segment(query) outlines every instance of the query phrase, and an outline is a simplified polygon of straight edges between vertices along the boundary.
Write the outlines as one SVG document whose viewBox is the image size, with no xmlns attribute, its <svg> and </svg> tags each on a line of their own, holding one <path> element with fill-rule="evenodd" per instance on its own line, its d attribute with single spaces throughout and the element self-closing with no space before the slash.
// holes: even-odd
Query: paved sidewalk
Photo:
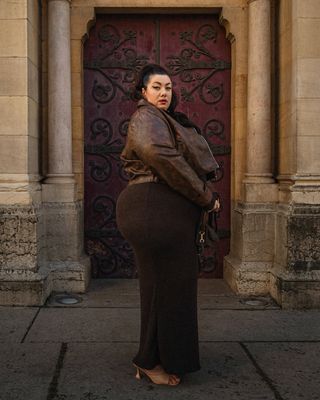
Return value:
<svg viewBox="0 0 320 400">
<path fill-rule="evenodd" d="M 63 305 L 57 302 L 59 295 L 51 296 L 44 307 L 0 307 L 0 400 L 7 400 L 192 400 L 320 400 L 320 311 L 283 311 L 269 298 L 265 297 L 260 305 L 233 294 L 223 280 L 199 280 L 199 324 L 201 371 L 187 375 L 178 387 L 155 386 L 146 379 L 138 381 L 134 378 L 135 371 L 130 361 L 137 349 L 139 333 L 139 301 L 137 280 L 92 280 L 88 293 L 79 295 L 81 302 L 71 305 Z"/>
</svg>

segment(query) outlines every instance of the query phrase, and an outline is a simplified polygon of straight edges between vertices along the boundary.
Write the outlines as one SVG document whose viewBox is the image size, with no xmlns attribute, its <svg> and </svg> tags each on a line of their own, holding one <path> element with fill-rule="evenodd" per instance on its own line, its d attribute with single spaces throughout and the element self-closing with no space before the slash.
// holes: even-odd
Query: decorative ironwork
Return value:
<svg viewBox="0 0 320 400">
<path fill-rule="evenodd" d="M 97 182 L 102 182 L 106 181 L 110 178 L 111 174 L 112 167 L 110 162 L 106 159 L 105 161 L 102 165 L 97 163 L 96 161 L 91 161 L 89 162 L 90 170 L 90 175 L 93 180 Z"/>
<path fill-rule="evenodd" d="M 97 15 L 96 22 L 85 45 L 84 62 L 85 86 L 85 146 L 85 248 L 91 259 L 93 277 L 137 277 L 137 272 L 131 247 L 122 237 L 116 226 L 115 213 L 116 200 L 128 179 L 119 156 L 125 143 L 130 115 L 134 110 L 130 89 L 137 73 L 147 63 L 156 61 L 166 65 L 173 79 L 173 83 L 182 100 L 179 108 L 193 119 L 192 112 L 196 115 L 198 126 L 204 126 L 203 131 L 213 152 L 217 157 L 219 168 L 216 178 L 217 190 L 226 203 L 219 219 L 218 234 L 221 240 L 217 249 L 206 254 L 207 262 L 204 272 L 205 276 L 222 277 L 222 257 L 228 253 L 229 201 L 229 156 L 231 149 L 229 142 L 229 75 L 224 72 L 231 68 L 229 48 L 224 43 L 224 33 L 216 18 L 211 16 L 197 16 L 196 20 L 190 16 L 131 16 L 127 17 L 111 15 Z M 190 102 L 200 99 L 192 105 L 192 110 L 189 109 Z"/>
<path fill-rule="evenodd" d="M 101 222 L 99 224 L 96 228 L 86 229 L 85 233 L 87 240 L 86 252 L 93 257 L 93 272 L 94 270 L 97 278 L 100 275 L 110 275 L 120 269 L 128 276 L 132 276 L 133 266 L 133 253 L 128 243 L 124 242 L 122 237 L 117 229 L 115 221 L 115 202 L 110 196 L 99 196 L 94 201 L 92 208 L 95 214 L 99 214 L 97 220 Z"/>
<path fill-rule="evenodd" d="M 91 144 L 87 143 L 84 147 L 84 153 L 100 157 L 101 161 L 96 159 L 89 161 L 90 175 L 93 180 L 97 182 L 105 182 L 111 177 L 112 171 L 112 165 L 111 160 L 115 160 L 119 170 L 119 175 L 123 180 L 127 181 L 128 177 L 123 170 L 123 167 L 119 157 L 124 145 L 123 141 L 119 138 L 112 140 L 113 132 L 110 122 L 102 118 L 98 118 L 92 122 L 90 139 L 96 142 L 98 137 L 104 138 L 103 143 Z M 127 121 L 127 119 L 119 125 L 119 131 L 124 137 Z"/>
<path fill-rule="evenodd" d="M 127 132 L 130 119 L 124 119 L 126 120 L 121 121 L 119 125 L 119 132 L 121 136 L 125 137 L 127 136 Z"/>
<path fill-rule="evenodd" d="M 210 119 L 205 125 L 203 130 L 204 134 L 206 137 L 210 137 L 215 136 L 222 140 L 224 140 L 226 139 L 224 131 L 224 123 L 216 119 Z"/>
<path fill-rule="evenodd" d="M 196 32 L 190 31 L 180 32 L 181 45 L 190 44 L 192 47 L 182 49 L 179 56 L 171 55 L 167 57 L 168 61 L 166 65 L 172 76 L 179 75 L 182 82 L 187 83 L 194 82 L 198 83 L 190 90 L 185 87 L 181 87 L 181 97 L 186 102 L 190 102 L 194 101 L 193 93 L 198 92 L 200 99 L 207 104 L 214 104 L 220 101 L 224 94 L 222 83 L 215 85 L 209 82 L 210 79 L 216 72 L 231 68 L 231 63 L 216 58 L 208 49 L 205 44 L 211 41 L 215 42 L 217 38 L 217 32 L 213 26 L 209 24 L 203 24 Z M 207 57 L 208 61 L 199 60 L 201 56 Z M 200 73 L 199 70 L 209 70 L 207 74 Z"/>
<path fill-rule="evenodd" d="M 138 55 L 135 49 L 122 47 L 126 44 L 136 45 L 137 32 L 133 30 L 124 30 L 120 33 L 114 25 L 106 24 L 98 31 L 98 36 L 106 45 L 104 54 L 96 58 L 84 61 L 84 69 L 91 69 L 96 71 L 103 78 L 102 82 L 95 80 L 92 90 L 92 95 L 96 102 L 104 104 L 109 103 L 113 100 L 118 90 L 123 93 L 122 100 L 131 100 L 131 95 L 130 91 L 124 84 L 132 84 L 136 74 L 142 67 L 148 63 L 149 56 L 142 54 Z"/>
<path fill-rule="evenodd" d="M 91 126 L 91 139 L 94 140 L 100 135 L 104 137 L 105 137 L 107 142 L 111 139 L 113 133 L 112 132 L 112 127 L 109 121 L 102 119 L 99 118 L 94 121 L 93 122 Z"/>
</svg>

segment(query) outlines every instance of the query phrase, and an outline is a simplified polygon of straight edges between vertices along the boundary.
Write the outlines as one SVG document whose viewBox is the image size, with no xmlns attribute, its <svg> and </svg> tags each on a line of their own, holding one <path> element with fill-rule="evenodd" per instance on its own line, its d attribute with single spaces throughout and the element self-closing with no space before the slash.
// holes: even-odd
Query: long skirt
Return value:
<svg viewBox="0 0 320 400">
<path fill-rule="evenodd" d="M 139 349 L 132 361 L 142 368 L 153 369 L 158 363 L 169 373 L 183 374 L 200 370 L 198 334 L 197 307 L 197 280 L 198 272 L 197 255 L 195 243 L 196 230 L 200 218 L 201 208 L 187 199 L 165 184 L 159 183 L 147 182 L 129 185 L 121 192 L 117 202 L 117 224 L 121 233 L 132 246 L 137 264 L 139 283 L 141 307 L 140 312 L 140 344 Z"/>
</svg>

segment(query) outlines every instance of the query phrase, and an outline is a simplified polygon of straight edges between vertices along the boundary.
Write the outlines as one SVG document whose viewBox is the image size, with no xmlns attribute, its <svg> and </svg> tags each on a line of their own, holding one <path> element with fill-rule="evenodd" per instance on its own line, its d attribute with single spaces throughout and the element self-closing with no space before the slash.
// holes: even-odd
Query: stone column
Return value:
<svg viewBox="0 0 320 400">
<path fill-rule="evenodd" d="M 71 67 L 70 44 L 70 0 L 49 0 L 48 3 L 48 173 L 45 183 L 50 185 L 44 185 L 44 201 L 70 201 L 74 200 L 74 180 L 72 170 L 72 146 L 71 103 Z M 65 184 L 62 189 L 53 184 Z M 55 188 L 51 187 L 52 183 Z"/>
<path fill-rule="evenodd" d="M 89 283 L 90 275 L 90 259 L 84 254 L 83 243 L 83 203 L 77 199 L 77 193 L 72 164 L 72 140 L 71 65 L 70 18 L 70 0 L 48 0 L 48 173 L 42 188 L 43 209 L 46 233 L 46 242 L 45 246 L 48 270 L 52 278 L 50 290 L 83 292 Z"/>
<path fill-rule="evenodd" d="M 247 125 L 247 147 L 246 172 L 242 188 L 242 200 L 236 203 L 232 218 L 232 244 L 230 254 L 225 258 L 224 269 L 224 278 L 228 281 L 229 285 L 239 293 L 248 295 L 267 294 L 269 290 L 270 271 L 273 265 L 273 258 L 275 242 L 275 215 L 278 198 L 278 187 L 275 183 L 272 176 L 271 145 L 271 9 L 271 0 L 248 0 L 248 58 Z"/>
<path fill-rule="evenodd" d="M 245 184 L 266 184 L 274 183 L 272 176 L 271 153 L 271 47 L 270 0 L 248 0 L 249 21 L 248 48 L 248 92 L 247 125 L 248 132 L 247 141 L 247 171 L 245 175 Z M 264 193 L 266 190 L 270 195 L 270 188 L 267 190 L 262 186 L 255 190 L 250 185 L 246 187 L 245 200 L 260 201 L 266 200 Z"/>
</svg>

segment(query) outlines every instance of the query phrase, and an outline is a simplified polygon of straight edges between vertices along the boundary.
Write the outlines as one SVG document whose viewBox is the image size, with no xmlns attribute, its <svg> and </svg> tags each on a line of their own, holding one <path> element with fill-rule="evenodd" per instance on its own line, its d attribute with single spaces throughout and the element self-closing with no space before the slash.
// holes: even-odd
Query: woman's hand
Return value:
<svg viewBox="0 0 320 400">
<path fill-rule="evenodd" d="M 221 199 L 217 198 L 214 203 L 213 207 L 210 210 L 210 212 L 219 212 L 219 211 L 221 207 L 220 200 Z M 209 181 L 208 180 L 206 184 L 213 194 L 215 191 L 215 184 L 213 182 Z M 218 198 L 218 194 L 216 192 L 216 194 Z"/>
<path fill-rule="evenodd" d="M 214 206 L 212 210 L 214 212 L 218 212 L 220 209 L 220 205 L 221 207 L 219 199 L 217 199 L 214 204 Z"/>
</svg>

